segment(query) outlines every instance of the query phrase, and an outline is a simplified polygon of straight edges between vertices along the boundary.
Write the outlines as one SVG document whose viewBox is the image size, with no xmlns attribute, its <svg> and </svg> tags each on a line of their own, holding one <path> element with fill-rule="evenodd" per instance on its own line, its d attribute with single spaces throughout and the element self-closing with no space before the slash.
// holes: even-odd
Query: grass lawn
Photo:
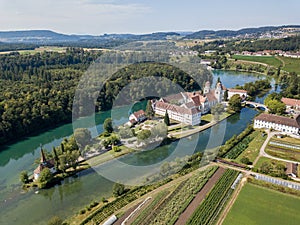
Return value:
<svg viewBox="0 0 300 225">
<path fill-rule="evenodd" d="M 259 153 L 260 149 L 267 137 L 267 135 L 263 136 L 261 131 L 257 130 L 258 131 L 254 131 L 251 135 L 254 139 L 249 143 L 248 148 L 243 151 L 242 154 L 240 154 L 236 160 L 239 163 L 241 163 L 240 160 L 245 157 L 249 158 L 250 162 L 253 162 L 257 157 Z"/>
<path fill-rule="evenodd" d="M 119 157 L 123 155 L 127 154 L 134 151 L 134 150 L 129 148 L 125 146 L 120 146 L 118 147 L 122 150 L 119 152 L 115 152 L 112 150 L 109 151 L 97 156 L 91 158 L 85 161 L 91 166 L 95 166 L 106 162 Z"/>
<path fill-rule="evenodd" d="M 231 57 L 234 59 L 248 61 L 250 61 L 262 63 L 270 65 L 271 66 L 278 67 L 283 64 L 282 63 L 280 60 L 273 56 L 249 56 L 239 55 L 235 55 Z"/>
<path fill-rule="evenodd" d="M 279 58 L 285 62 L 285 67 L 284 65 L 283 70 L 287 71 L 288 72 L 297 72 L 295 73 L 300 74 L 300 59 L 285 57 L 281 57 Z"/>
<path fill-rule="evenodd" d="M 284 165 L 287 163 L 280 161 L 276 160 L 265 157 L 260 157 L 255 166 L 254 165 L 254 169 L 259 169 L 264 162 L 269 162 L 269 163 L 273 162 L 272 163 L 277 165 L 279 164 Z"/>
<path fill-rule="evenodd" d="M 275 191 L 264 188 L 248 183 L 242 190 L 239 195 L 236 201 L 229 212 L 223 224 L 224 225 L 280 225 L 284 224 L 293 225 L 299 224 L 300 218 L 299 209 L 300 211 L 300 198 L 292 196 Z"/>
</svg>

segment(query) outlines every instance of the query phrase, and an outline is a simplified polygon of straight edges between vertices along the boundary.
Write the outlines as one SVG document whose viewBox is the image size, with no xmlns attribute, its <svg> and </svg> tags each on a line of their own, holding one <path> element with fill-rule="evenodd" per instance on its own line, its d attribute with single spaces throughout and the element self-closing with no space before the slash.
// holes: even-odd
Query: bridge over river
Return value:
<svg viewBox="0 0 300 225">
<path fill-rule="evenodd" d="M 268 111 L 268 110 L 267 106 L 261 103 L 254 102 L 250 101 L 244 101 L 243 103 L 247 106 L 251 106 L 257 109 L 263 109 L 264 111 Z"/>
</svg>

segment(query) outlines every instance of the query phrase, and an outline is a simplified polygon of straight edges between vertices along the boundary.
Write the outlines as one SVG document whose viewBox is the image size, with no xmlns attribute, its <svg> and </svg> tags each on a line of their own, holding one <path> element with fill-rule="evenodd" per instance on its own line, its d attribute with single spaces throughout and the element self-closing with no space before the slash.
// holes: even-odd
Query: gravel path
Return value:
<svg viewBox="0 0 300 225">
<path fill-rule="evenodd" d="M 175 225 L 181 225 L 185 224 L 199 205 L 205 198 L 217 181 L 218 181 L 225 171 L 226 170 L 222 167 L 219 167 L 219 168 L 214 174 L 208 181 L 205 185 L 185 210 L 180 216 L 176 222 Z"/>
</svg>

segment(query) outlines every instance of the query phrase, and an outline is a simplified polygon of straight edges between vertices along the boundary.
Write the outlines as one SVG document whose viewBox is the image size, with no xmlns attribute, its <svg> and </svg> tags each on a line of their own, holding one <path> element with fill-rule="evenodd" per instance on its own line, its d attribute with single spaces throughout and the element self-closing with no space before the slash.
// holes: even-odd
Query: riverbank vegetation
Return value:
<svg viewBox="0 0 300 225">
<path fill-rule="evenodd" d="M 246 148 L 244 145 L 239 147 L 240 148 L 235 149 L 235 145 L 236 147 L 243 139 L 247 138 L 247 136 L 251 134 L 254 130 L 252 125 L 248 125 L 248 127 L 242 132 L 237 136 L 238 135 L 235 135 L 227 141 L 226 141 L 224 145 L 220 147 L 219 151 L 218 156 L 223 157 L 224 157 L 228 154 L 230 154 L 231 156 L 230 152 L 231 150 L 235 152 L 236 151 L 237 151 L 236 154 L 232 154 L 232 155 L 237 156 L 232 158 L 234 158 L 238 157 L 238 155 L 242 153 L 243 150 L 247 149 Z M 247 142 L 249 143 L 248 140 Z M 244 149 L 242 150 L 240 149 Z"/>
<path fill-rule="evenodd" d="M 248 99 L 253 100 L 255 96 L 260 95 L 271 89 L 271 85 L 269 80 L 256 80 L 258 81 L 246 83 L 242 86 L 238 85 L 234 88 L 246 90 L 247 91 Z"/>
</svg>

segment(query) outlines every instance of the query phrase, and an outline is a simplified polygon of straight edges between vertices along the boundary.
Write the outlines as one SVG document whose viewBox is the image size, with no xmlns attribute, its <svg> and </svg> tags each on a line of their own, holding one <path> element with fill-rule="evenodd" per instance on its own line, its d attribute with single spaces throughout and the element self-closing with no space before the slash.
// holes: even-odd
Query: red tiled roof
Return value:
<svg viewBox="0 0 300 225">
<path fill-rule="evenodd" d="M 191 98 L 195 105 L 196 106 L 200 106 L 201 104 L 200 97 L 202 96 L 198 95 L 196 95 Z"/>
<path fill-rule="evenodd" d="M 246 90 L 236 89 L 228 88 L 227 90 L 230 92 L 244 93 L 248 93 L 247 92 Z"/>
<path fill-rule="evenodd" d="M 189 109 L 189 108 L 193 108 L 196 107 L 195 103 L 193 102 L 189 102 L 184 104 L 183 105 L 183 106 Z"/>
<path fill-rule="evenodd" d="M 133 113 L 136 118 L 144 117 L 145 116 L 145 112 L 143 110 L 139 110 L 139 111 Z"/>
<path fill-rule="evenodd" d="M 155 107 L 169 111 L 171 111 L 181 114 L 186 114 L 191 115 L 199 112 L 201 111 L 196 108 L 190 109 L 189 109 L 175 105 L 159 101 L 157 102 Z"/>
<path fill-rule="evenodd" d="M 163 97 L 163 100 L 168 102 L 175 101 L 179 101 L 183 99 L 183 94 L 185 97 L 189 97 L 186 95 L 187 94 L 182 92 L 180 93 L 169 95 L 165 97 Z"/>
<path fill-rule="evenodd" d="M 273 123 L 278 124 L 280 124 L 292 127 L 300 128 L 300 115 L 299 115 L 294 119 L 286 117 L 263 113 L 256 117 L 255 120 L 259 120 Z"/>
<path fill-rule="evenodd" d="M 217 98 L 215 97 L 214 90 L 210 91 L 210 92 L 206 94 L 206 96 L 209 102 L 212 102 L 217 101 Z"/>
<path fill-rule="evenodd" d="M 288 98 L 282 98 L 281 101 L 285 104 L 289 106 L 300 107 L 300 100 L 296 99 Z"/>
<path fill-rule="evenodd" d="M 296 175 L 298 174 L 297 167 L 299 166 L 295 163 L 291 163 L 290 162 L 286 163 L 286 168 L 287 166 L 286 173 L 287 174 L 292 174 L 292 173 Z"/>
</svg>

